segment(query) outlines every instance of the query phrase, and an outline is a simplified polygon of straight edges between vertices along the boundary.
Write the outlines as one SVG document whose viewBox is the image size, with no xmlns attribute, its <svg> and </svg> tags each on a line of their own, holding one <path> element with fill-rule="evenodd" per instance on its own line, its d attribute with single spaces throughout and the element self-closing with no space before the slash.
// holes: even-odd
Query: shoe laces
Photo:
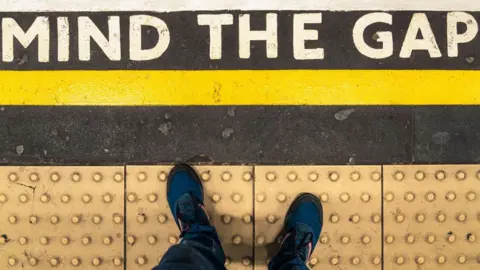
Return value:
<svg viewBox="0 0 480 270">
<path fill-rule="evenodd" d="M 308 259 L 312 250 L 312 245 L 313 233 L 309 232 L 300 231 L 295 228 L 285 235 L 284 241 L 282 244 L 282 249 L 285 256 L 290 256 L 294 257 L 299 256 L 304 262 Z"/>
<path fill-rule="evenodd" d="M 208 216 L 205 211 L 203 205 L 200 200 L 197 199 L 193 194 L 189 192 L 180 198 L 177 205 L 177 209 L 178 223 L 180 227 L 181 231 L 180 238 L 184 236 L 188 231 L 190 229 L 191 225 L 196 223 L 201 224 L 208 224 L 209 222 Z"/>
</svg>

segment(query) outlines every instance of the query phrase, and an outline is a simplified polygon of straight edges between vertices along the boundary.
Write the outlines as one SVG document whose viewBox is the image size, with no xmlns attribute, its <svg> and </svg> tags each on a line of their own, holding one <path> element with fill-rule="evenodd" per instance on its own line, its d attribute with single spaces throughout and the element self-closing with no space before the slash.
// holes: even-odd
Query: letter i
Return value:
<svg viewBox="0 0 480 270">
<path fill-rule="evenodd" d="M 61 62 L 65 62 L 69 60 L 69 51 L 70 53 L 69 46 L 70 37 L 69 30 L 69 22 L 67 17 L 58 17 L 57 20 L 57 39 L 58 57 L 58 61 Z"/>
</svg>

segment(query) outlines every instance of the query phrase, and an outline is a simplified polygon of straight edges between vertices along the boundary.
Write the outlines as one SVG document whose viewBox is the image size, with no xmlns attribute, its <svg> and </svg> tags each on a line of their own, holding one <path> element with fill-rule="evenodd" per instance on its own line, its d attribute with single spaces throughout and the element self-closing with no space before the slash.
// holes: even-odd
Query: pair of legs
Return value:
<svg viewBox="0 0 480 270">
<path fill-rule="evenodd" d="M 202 183 L 194 170 L 187 165 L 181 164 L 174 167 L 169 175 L 167 185 L 167 199 L 174 218 L 181 232 L 180 236 L 183 240 L 177 245 L 173 246 L 166 252 L 161 261 L 153 270 L 188 269 L 200 269 L 211 270 L 224 269 L 225 256 L 217 232 L 210 222 L 204 207 L 204 195 Z M 277 255 L 273 257 L 269 264 L 269 269 L 279 270 L 302 269 L 308 269 L 306 264 L 317 243 L 323 225 L 323 213 L 321 203 L 317 197 L 308 193 L 302 193 L 294 201 L 290 207 L 285 218 L 283 242 Z"/>
</svg>

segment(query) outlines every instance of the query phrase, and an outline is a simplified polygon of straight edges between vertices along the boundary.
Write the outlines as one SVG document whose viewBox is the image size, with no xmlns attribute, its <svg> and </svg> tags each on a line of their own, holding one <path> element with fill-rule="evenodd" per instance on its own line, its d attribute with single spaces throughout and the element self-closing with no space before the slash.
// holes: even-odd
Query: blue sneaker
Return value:
<svg viewBox="0 0 480 270">
<path fill-rule="evenodd" d="M 177 165 L 170 171 L 167 182 L 167 200 L 174 219 L 181 232 L 180 237 L 183 237 L 193 225 L 211 225 L 207 214 L 204 207 L 204 195 L 202 183 L 194 169 L 188 165 L 184 164 Z"/>
<path fill-rule="evenodd" d="M 275 256 L 285 261 L 299 256 L 303 262 L 307 262 L 315 247 L 319 238 L 322 229 L 323 221 L 323 210 L 320 200 L 315 195 L 308 193 L 302 193 L 293 201 L 286 215 L 284 227 L 283 231 L 287 233 L 283 236 L 283 241 L 279 253 Z"/>
</svg>

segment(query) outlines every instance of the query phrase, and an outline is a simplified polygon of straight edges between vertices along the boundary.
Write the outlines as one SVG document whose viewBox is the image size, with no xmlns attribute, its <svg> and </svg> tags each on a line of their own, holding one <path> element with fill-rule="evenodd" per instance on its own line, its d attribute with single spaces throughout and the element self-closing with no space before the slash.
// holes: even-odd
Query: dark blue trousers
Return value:
<svg viewBox="0 0 480 270">
<path fill-rule="evenodd" d="M 153 268 L 153 270 L 173 270 L 184 269 L 219 270 L 224 269 L 225 255 L 215 228 L 211 226 L 199 225 L 193 225 L 184 236 L 179 244 L 172 246 L 164 255 L 159 265 Z M 309 270 L 300 257 L 292 254 L 291 256 L 283 256 L 277 255 L 273 257 L 269 265 L 269 269 L 274 270 Z"/>
</svg>

